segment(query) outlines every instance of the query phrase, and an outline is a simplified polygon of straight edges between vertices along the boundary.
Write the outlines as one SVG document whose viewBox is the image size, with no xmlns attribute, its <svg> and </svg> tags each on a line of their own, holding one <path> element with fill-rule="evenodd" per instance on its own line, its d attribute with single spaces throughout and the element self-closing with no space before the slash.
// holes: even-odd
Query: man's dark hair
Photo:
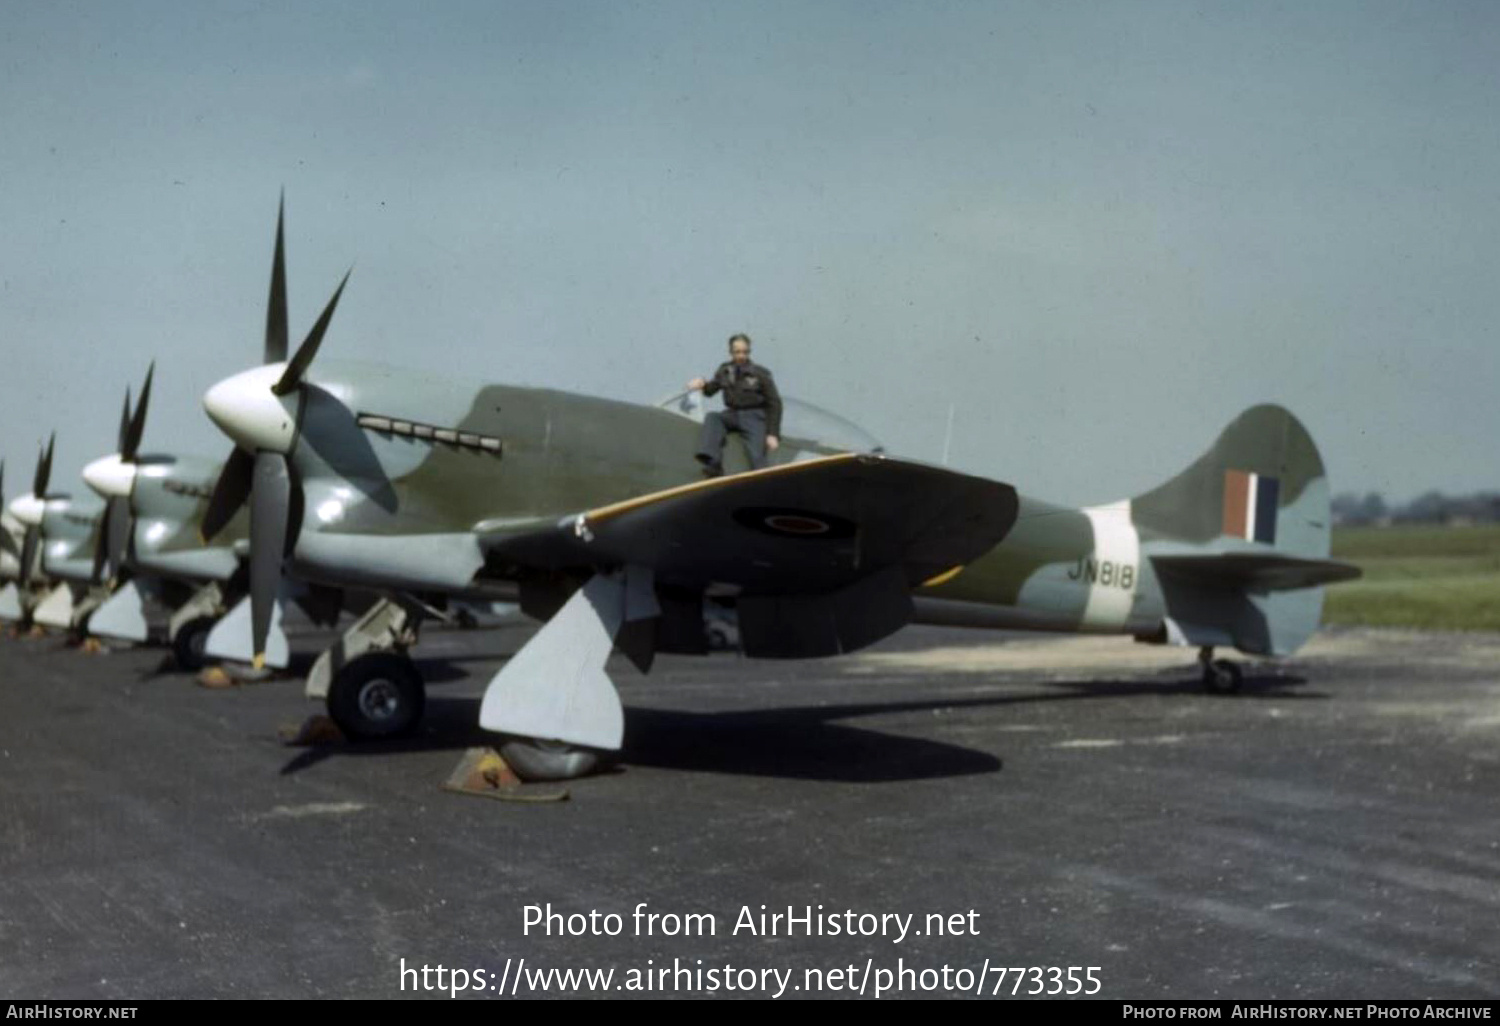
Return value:
<svg viewBox="0 0 1500 1026">
<path fill-rule="evenodd" d="M 748 347 L 753 348 L 753 343 L 751 339 L 747 334 L 741 333 L 737 333 L 729 337 L 728 344 L 728 348 L 732 349 L 733 346 L 736 341 L 743 341 Z"/>
</svg>

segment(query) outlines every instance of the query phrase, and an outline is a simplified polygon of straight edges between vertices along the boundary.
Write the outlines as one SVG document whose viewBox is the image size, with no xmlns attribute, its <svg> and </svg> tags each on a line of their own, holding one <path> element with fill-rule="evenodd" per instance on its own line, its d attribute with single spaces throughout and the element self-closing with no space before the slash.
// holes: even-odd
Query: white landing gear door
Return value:
<svg viewBox="0 0 1500 1026">
<path fill-rule="evenodd" d="M 247 595 L 219 620 L 209 634 L 204 647 L 205 655 L 214 659 L 250 665 L 253 659 L 252 612 L 250 599 Z M 284 578 L 273 608 L 265 655 L 265 665 L 274 669 L 285 669 L 290 663 L 289 647 L 282 625 L 283 610 L 296 594 Z"/>
<path fill-rule="evenodd" d="M 89 619 L 88 632 L 96 636 L 135 642 L 146 642 L 148 635 L 148 625 L 145 606 L 146 593 L 139 579 L 132 579 L 116 590 L 112 596 L 96 609 Z"/>
<path fill-rule="evenodd" d="M 616 688 L 603 669 L 624 622 L 659 617 L 650 568 L 631 566 L 624 571 L 592 577 L 532 639 L 505 666 L 489 683 L 480 710 L 480 727 L 490 731 L 608 750 L 620 749 L 623 738 L 623 710 Z"/>
</svg>

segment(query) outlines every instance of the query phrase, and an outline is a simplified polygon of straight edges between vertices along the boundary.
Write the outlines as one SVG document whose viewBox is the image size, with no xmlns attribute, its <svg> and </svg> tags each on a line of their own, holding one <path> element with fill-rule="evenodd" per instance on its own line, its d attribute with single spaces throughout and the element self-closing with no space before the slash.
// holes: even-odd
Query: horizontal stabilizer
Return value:
<svg viewBox="0 0 1500 1026">
<path fill-rule="evenodd" d="M 1276 552 L 1228 552 L 1208 554 L 1152 555 L 1152 562 L 1160 575 L 1200 585 L 1229 587 L 1261 592 L 1294 590 L 1356 579 L 1362 575 L 1361 569 L 1355 565 L 1335 560 L 1300 557 Z"/>
</svg>

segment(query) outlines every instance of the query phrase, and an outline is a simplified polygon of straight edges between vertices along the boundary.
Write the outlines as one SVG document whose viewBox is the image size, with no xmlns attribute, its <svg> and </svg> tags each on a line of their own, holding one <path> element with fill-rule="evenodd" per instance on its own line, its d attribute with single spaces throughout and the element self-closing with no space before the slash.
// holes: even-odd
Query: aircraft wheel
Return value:
<svg viewBox="0 0 1500 1026">
<path fill-rule="evenodd" d="M 1204 684 L 1209 691 L 1216 694 L 1234 694 L 1241 690 L 1243 683 L 1242 671 L 1238 663 L 1220 659 L 1206 665 L 1204 671 Z"/>
<path fill-rule="evenodd" d="M 172 648 L 175 661 L 181 669 L 192 672 L 203 669 L 207 662 L 205 648 L 207 640 L 217 622 L 216 618 L 209 616 L 202 616 L 189 621 L 181 626 L 172 640 Z"/>
<path fill-rule="evenodd" d="M 717 624 L 712 624 L 706 628 L 705 633 L 709 650 L 717 652 L 730 651 L 736 648 L 726 628 Z"/>
<path fill-rule="evenodd" d="M 425 687 L 420 673 L 411 659 L 403 655 L 390 652 L 365 653 L 346 664 L 332 679 L 326 701 L 329 714 L 348 738 L 355 740 L 373 740 L 403 736 L 412 732 L 421 720 L 425 706 Z"/>
<path fill-rule="evenodd" d="M 586 775 L 598 766 L 600 759 L 598 752 L 559 741 L 517 737 L 511 737 L 497 746 L 501 755 L 519 777 L 526 781 L 554 781 L 572 779 Z"/>
</svg>

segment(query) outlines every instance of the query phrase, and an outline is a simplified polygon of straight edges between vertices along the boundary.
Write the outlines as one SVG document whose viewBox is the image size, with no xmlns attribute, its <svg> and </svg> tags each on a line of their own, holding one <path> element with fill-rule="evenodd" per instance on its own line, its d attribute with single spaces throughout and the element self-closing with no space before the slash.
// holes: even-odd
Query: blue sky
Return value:
<svg viewBox="0 0 1500 1026">
<path fill-rule="evenodd" d="M 198 403 L 209 384 L 259 360 L 277 193 L 286 187 L 292 335 L 304 333 L 345 269 L 356 268 L 323 352 L 425 367 L 480 381 L 526 382 L 649 402 L 714 365 L 730 332 L 748 330 L 785 390 L 860 421 L 896 452 L 937 460 L 951 403 L 956 407 L 951 462 L 1047 498 L 1088 503 L 1140 492 L 1188 463 L 1242 407 L 1282 401 L 1309 424 L 1339 489 L 1379 489 L 1392 496 L 1498 487 L 1500 323 L 1500 9 L 1491 4 L 680 3 L 8 4 L 0 23 L 0 350 L 0 447 L 14 483 L 29 476 L 37 440 L 59 429 L 58 483 L 112 447 L 122 391 L 159 361 L 147 449 L 227 453 Z"/>
</svg>

